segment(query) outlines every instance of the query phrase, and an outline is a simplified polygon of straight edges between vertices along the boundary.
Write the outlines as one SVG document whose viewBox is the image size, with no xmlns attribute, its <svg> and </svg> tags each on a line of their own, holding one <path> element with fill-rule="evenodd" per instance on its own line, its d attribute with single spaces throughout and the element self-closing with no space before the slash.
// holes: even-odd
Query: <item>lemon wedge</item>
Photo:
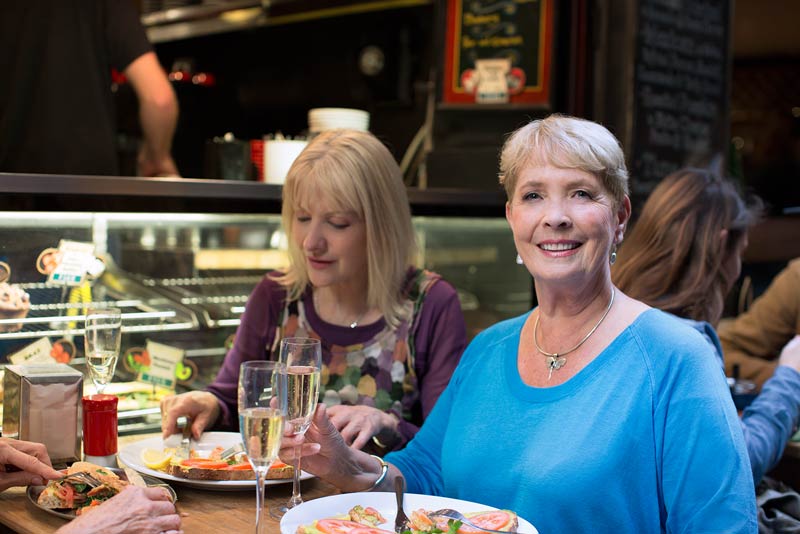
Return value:
<svg viewBox="0 0 800 534">
<path fill-rule="evenodd" d="M 141 459 L 145 466 L 151 469 L 158 470 L 164 469 L 170 462 L 173 456 L 173 453 L 162 450 L 150 448 L 144 448 L 141 453 Z"/>
</svg>

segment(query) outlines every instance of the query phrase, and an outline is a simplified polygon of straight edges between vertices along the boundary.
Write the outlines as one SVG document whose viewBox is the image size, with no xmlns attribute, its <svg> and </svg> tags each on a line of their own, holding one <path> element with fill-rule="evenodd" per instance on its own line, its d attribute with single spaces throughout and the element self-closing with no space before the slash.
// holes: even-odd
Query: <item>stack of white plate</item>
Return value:
<svg viewBox="0 0 800 534">
<path fill-rule="evenodd" d="M 369 130 L 369 121 L 370 117 L 369 113 L 363 110 L 343 108 L 316 108 L 309 110 L 308 116 L 309 130 L 312 133 L 318 133 L 327 130 L 341 128 L 353 129 L 365 131 Z"/>
</svg>

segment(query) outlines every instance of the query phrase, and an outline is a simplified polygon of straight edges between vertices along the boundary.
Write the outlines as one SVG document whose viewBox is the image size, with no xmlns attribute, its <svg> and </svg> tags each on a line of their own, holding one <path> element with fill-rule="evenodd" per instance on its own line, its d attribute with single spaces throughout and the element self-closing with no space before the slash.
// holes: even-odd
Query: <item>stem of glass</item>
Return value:
<svg viewBox="0 0 800 534">
<path fill-rule="evenodd" d="M 265 511 L 265 489 L 264 485 L 266 478 L 266 472 L 262 468 L 258 468 L 255 470 L 256 478 L 256 534 L 268 534 L 268 528 Z"/>
<path fill-rule="evenodd" d="M 287 504 L 287 509 L 290 509 L 303 503 L 301 495 L 300 486 L 300 446 L 296 446 L 294 450 L 293 473 L 293 485 L 292 496 Z"/>
</svg>

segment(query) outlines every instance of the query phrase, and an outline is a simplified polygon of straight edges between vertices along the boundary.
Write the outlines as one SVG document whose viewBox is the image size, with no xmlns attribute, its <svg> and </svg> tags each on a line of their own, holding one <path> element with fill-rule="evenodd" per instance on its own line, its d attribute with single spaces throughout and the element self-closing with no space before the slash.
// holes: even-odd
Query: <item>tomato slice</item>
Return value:
<svg viewBox="0 0 800 534">
<path fill-rule="evenodd" d="M 229 470 L 252 470 L 252 466 L 248 463 L 240 463 L 236 464 L 229 465 L 224 469 Z"/>
<path fill-rule="evenodd" d="M 195 467 L 209 469 L 223 469 L 227 468 L 229 464 L 227 462 L 218 460 L 214 460 L 203 458 L 190 458 L 181 462 L 181 466 L 191 467 Z"/>
<path fill-rule="evenodd" d="M 329 519 L 323 519 L 316 522 L 316 529 L 325 534 L 394 534 L 393 532 L 373 527 L 371 527 L 355 522 L 347 520 Z"/>
<path fill-rule="evenodd" d="M 511 519 L 507 511 L 491 511 L 469 517 L 469 520 L 477 526 L 493 530 L 500 530 L 507 525 L 508 525 Z"/>
</svg>

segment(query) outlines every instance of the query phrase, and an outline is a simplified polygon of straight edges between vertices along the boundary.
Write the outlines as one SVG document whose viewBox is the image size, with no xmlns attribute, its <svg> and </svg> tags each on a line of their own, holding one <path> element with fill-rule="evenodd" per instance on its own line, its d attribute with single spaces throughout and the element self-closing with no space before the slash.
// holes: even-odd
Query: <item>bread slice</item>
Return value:
<svg viewBox="0 0 800 534">
<path fill-rule="evenodd" d="M 251 469 L 241 470 L 219 469 L 211 469 L 196 467 L 185 466 L 176 464 L 170 464 L 166 469 L 167 474 L 177 477 L 192 480 L 221 481 L 232 481 L 255 480 L 255 472 Z M 281 464 L 280 466 L 270 468 L 267 474 L 267 480 L 286 479 L 292 478 L 293 468 L 289 465 Z"/>
</svg>

